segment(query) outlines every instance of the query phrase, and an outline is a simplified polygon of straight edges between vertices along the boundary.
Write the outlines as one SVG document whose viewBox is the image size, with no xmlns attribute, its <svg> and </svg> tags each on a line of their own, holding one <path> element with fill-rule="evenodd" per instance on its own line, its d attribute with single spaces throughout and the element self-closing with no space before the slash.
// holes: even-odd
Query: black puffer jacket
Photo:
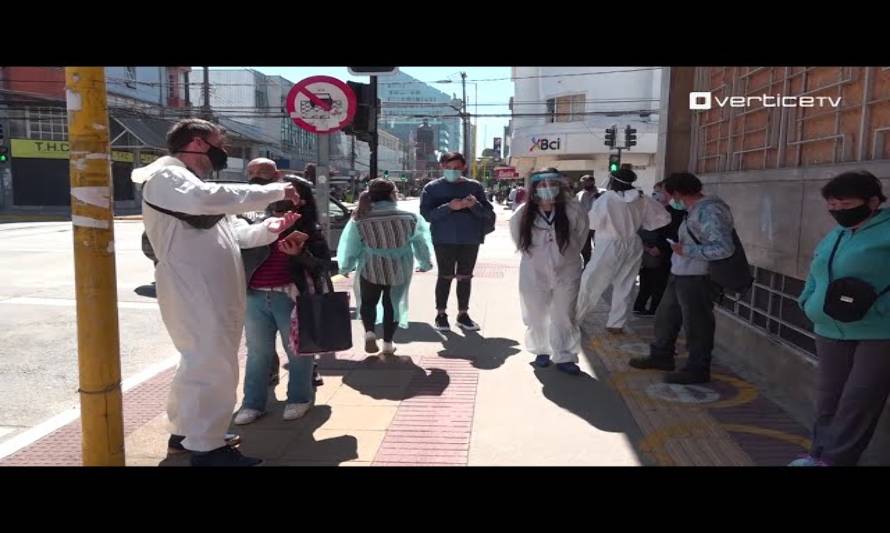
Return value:
<svg viewBox="0 0 890 533">
<path fill-rule="evenodd" d="M 289 265 L 292 278 L 301 294 L 307 291 L 307 271 L 313 281 L 316 292 L 322 292 L 324 287 L 328 286 L 330 279 L 330 261 L 331 253 L 320 227 L 317 223 L 311 227 L 301 220 L 284 232 L 285 236 L 297 230 L 310 235 L 301 255 L 289 257 Z M 278 246 L 276 242 L 270 245 L 241 250 L 245 269 L 246 278 L 248 285 L 255 271 L 271 256 L 271 246 Z M 268 212 L 265 216 L 256 219 L 251 223 L 259 223 L 271 216 Z"/>
</svg>

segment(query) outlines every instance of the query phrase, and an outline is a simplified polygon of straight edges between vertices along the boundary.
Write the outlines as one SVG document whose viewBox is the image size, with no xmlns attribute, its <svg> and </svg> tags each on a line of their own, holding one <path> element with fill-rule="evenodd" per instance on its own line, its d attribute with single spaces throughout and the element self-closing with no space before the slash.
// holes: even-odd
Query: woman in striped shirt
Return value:
<svg viewBox="0 0 890 533">
<path fill-rule="evenodd" d="M 366 333 L 365 348 L 368 353 L 378 353 L 375 325 L 383 320 L 383 355 L 394 355 L 393 338 L 396 327 L 408 328 L 408 292 L 416 258 L 421 272 L 431 271 L 431 242 L 428 224 L 422 217 L 396 208 L 396 186 L 386 179 L 374 179 L 360 197 L 358 208 L 344 230 L 338 248 L 338 262 L 342 276 L 356 270 L 360 277 L 354 285 L 357 303 Z"/>
</svg>

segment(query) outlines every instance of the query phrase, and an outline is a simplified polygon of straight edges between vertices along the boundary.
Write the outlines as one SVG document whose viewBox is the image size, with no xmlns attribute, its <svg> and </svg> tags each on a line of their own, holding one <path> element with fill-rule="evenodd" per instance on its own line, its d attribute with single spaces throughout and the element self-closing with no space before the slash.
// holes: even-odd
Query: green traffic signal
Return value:
<svg viewBox="0 0 890 533">
<path fill-rule="evenodd" d="M 617 162 L 613 162 L 611 163 L 610 164 L 610 169 L 609 167 L 610 172 L 614 172 L 619 170 L 619 165 Z"/>
<path fill-rule="evenodd" d="M 6 162 L 8 158 L 7 157 L 5 154 L 0 154 L 0 163 Z"/>
</svg>

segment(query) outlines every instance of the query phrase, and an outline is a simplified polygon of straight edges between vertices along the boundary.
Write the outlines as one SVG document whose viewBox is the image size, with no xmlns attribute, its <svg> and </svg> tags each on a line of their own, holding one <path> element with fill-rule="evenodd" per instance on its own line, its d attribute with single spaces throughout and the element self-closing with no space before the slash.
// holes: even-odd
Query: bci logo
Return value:
<svg viewBox="0 0 890 533">
<path fill-rule="evenodd" d="M 539 138 L 531 137 L 532 144 L 531 151 L 539 150 L 543 151 L 552 150 L 559 150 L 561 146 L 561 139 L 559 138 L 551 140 L 545 137 Z"/>
</svg>

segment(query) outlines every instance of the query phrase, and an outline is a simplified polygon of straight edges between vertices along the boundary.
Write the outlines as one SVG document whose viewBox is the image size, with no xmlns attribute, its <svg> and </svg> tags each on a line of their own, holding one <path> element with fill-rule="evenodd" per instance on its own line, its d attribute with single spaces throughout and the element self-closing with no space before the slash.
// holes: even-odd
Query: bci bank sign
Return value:
<svg viewBox="0 0 890 533">
<path fill-rule="evenodd" d="M 528 153 L 536 155 L 542 155 L 566 152 L 566 136 L 562 135 L 534 135 L 529 138 L 530 142 L 528 150 Z"/>
</svg>

